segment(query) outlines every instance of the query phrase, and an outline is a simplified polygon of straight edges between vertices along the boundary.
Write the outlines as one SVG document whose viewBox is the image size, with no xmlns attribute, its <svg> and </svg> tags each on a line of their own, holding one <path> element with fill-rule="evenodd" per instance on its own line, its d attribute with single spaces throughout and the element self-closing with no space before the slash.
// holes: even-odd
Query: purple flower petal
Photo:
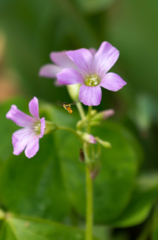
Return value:
<svg viewBox="0 0 158 240">
<path fill-rule="evenodd" d="M 92 67 L 93 57 L 90 51 L 87 49 L 82 48 L 82 49 L 71 51 L 66 52 L 66 53 L 71 60 L 74 61 L 81 73 L 84 75 L 92 74 Z"/>
<path fill-rule="evenodd" d="M 113 91 L 117 91 L 123 87 L 123 86 L 127 84 L 120 76 L 114 73 L 110 73 L 112 72 L 108 73 L 103 77 L 103 78 L 100 84 L 100 86 L 101 86 L 109 90 Z"/>
<path fill-rule="evenodd" d="M 89 50 L 91 53 L 93 57 L 94 57 L 94 56 L 96 53 L 96 49 L 92 48 L 89 49 Z"/>
<path fill-rule="evenodd" d="M 100 104 L 101 100 L 102 94 L 100 86 L 91 87 L 84 85 L 83 84 L 80 88 L 79 96 L 79 100 L 84 104 L 90 106 L 96 106 Z"/>
<path fill-rule="evenodd" d="M 66 51 L 61 51 L 63 52 L 52 52 L 50 55 L 51 60 L 56 64 L 63 68 L 70 68 L 77 69 L 77 68 L 73 61 L 67 56 Z"/>
<path fill-rule="evenodd" d="M 103 42 L 100 47 L 98 51 L 96 53 L 94 58 L 93 69 L 100 77 L 103 77 L 105 73 L 107 73 L 112 66 L 114 65 L 117 60 L 119 56 L 119 51 L 109 43 L 107 42 Z"/>
<path fill-rule="evenodd" d="M 57 79 L 54 81 L 54 85 L 57 87 L 61 87 L 65 85 L 64 84 L 60 84 Z"/>
<path fill-rule="evenodd" d="M 64 69 L 59 73 L 57 75 L 58 82 L 62 84 L 65 84 L 69 85 L 79 83 L 84 84 L 84 81 L 82 76 L 79 72 L 74 69 L 73 69 L 68 68 Z"/>
<path fill-rule="evenodd" d="M 37 119 L 39 119 L 39 113 L 38 100 L 35 96 L 29 103 L 29 110 L 32 116 L 36 118 Z"/>
<path fill-rule="evenodd" d="M 25 153 L 26 157 L 31 158 L 38 152 L 39 148 L 39 136 L 34 136 L 36 137 L 33 137 L 29 143 L 28 142 L 27 146 L 25 150 Z"/>
<path fill-rule="evenodd" d="M 10 119 L 15 122 L 18 126 L 23 127 L 32 127 L 32 126 L 36 121 L 37 120 L 32 117 L 22 112 L 14 105 L 12 105 L 10 110 L 9 111 L 6 115 L 6 118 Z"/>
<path fill-rule="evenodd" d="M 45 126 L 45 118 L 44 117 L 40 119 L 41 125 L 41 133 L 39 137 L 40 138 L 42 138 L 44 134 Z"/>
<path fill-rule="evenodd" d="M 51 78 L 55 78 L 57 73 L 59 73 L 62 69 L 61 67 L 51 64 L 46 64 L 48 65 L 44 65 L 43 68 L 42 66 L 39 72 L 39 75 L 44 77 Z"/>
<path fill-rule="evenodd" d="M 13 133 L 12 138 L 12 142 L 14 149 L 13 153 L 14 155 L 18 155 L 24 150 L 26 146 L 30 141 L 35 134 L 32 129 L 26 128 L 22 128 L 24 129 L 21 129 Z"/>
</svg>

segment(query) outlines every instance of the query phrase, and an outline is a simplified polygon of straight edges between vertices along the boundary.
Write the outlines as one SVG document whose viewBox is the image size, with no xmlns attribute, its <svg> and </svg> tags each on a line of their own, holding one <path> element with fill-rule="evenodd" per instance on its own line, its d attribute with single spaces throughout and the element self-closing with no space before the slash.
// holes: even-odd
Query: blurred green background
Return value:
<svg viewBox="0 0 158 240">
<path fill-rule="evenodd" d="M 22 171 L 23 164 L 27 162 L 26 158 L 18 170 L 14 169 L 14 161 L 19 165 L 22 160 L 14 157 L 9 158 L 12 150 L 10 141 L 11 131 L 15 128 L 14 124 L 8 129 L 8 123 L 4 123 L 5 115 L 11 104 L 17 104 L 20 109 L 27 109 L 27 104 L 24 100 L 7 100 L 14 97 L 21 96 L 27 98 L 27 102 L 34 96 L 45 102 L 55 103 L 59 100 L 63 102 L 71 102 L 65 87 L 55 87 L 52 79 L 38 77 L 39 68 L 44 64 L 51 63 L 49 55 L 52 51 L 58 51 L 82 48 L 98 48 L 103 41 L 108 41 L 120 51 L 120 57 L 112 70 L 120 75 L 128 83 L 123 89 L 115 93 L 102 89 L 103 96 L 101 104 L 97 107 L 97 111 L 111 108 L 115 109 L 115 115 L 112 119 L 113 123 L 119 123 L 135 136 L 134 150 L 136 155 L 141 155 L 141 161 L 136 167 L 130 159 L 128 167 L 132 169 L 131 176 L 135 175 L 135 168 L 139 168 L 139 176 L 145 173 L 148 177 L 140 177 L 139 181 L 130 179 L 136 183 L 124 199 L 117 199 L 124 204 L 129 203 L 127 211 L 122 216 L 121 221 L 116 213 L 123 210 L 123 206 L 117 209 L 113 209 L 114 217 L 102 217 L 102 221 L 111 226 L 110 229 L 103 226 L 95 226 L 96 235 L 99 239 L 126 240 L 143 240 L 147 239 L 158 240 L 158 229 L 146 218 L 154 215 L 152 211 L 158 196 L 158 181 L 157 177 L 158 159 L 158 65 L 158 49 L 157 45 L 158 39 L 158 1 L 137 0 L 47 0 L 43 1 L 35 0 L 22 1 L 18 0 L 0 0 L 0 100 L 1 104 L 0 119 L 1 123 L 0 138 L 1 149 L 0 154 L 0 159 L 3 163 L 7 159 L 1 179 L 6 183 L 1 187 L 2 191 L 11 182 L 9 172 L 13 168 L 14 175 L 16 171 Z M 10 193 L 5 193 L 2 197 L 4 206 L 11 207 L 11 210 L 19 213 L 21 208 L 28 209 L 20 213 L 56 220 L 62 220 L 63 213 L 66 215 L 70 207 L 67 203 L 67 208 L 63 208 L 55 218 L 51 218 L 51 214 L 48 210 L 43 213 L 41 195 L 37 195 L 37 199 L 32 199 L 33 205 L 27 207 L 27 197 L 22 195 L 18 198 L 25 199 L 20 207 L 16 205 L 16 198 L 9 202 Z M 109 125 L 107 135 L 115 143 L 121 127 Z M 60 110 L 56 110 L 55 116 L 62 116 L 66 123 L 75 126 L 74 122 Z M 75 193 L 71 198 L 73 203 L 79 214 L 84 215 L 82 208 L 74 198 Z M 149 226 L 148 221 L 152 226 L 154 234 L 148 239 L 149 232 L 145 235 L 143 228 Z M 23 182 L 27 181 L 22 173 L 13 184 L 12 189 L 16 196 L 16 185 L 23 176 Z M 47 136 L 43 148 L 47 147 L 52 140 Z M 116 152 L 113 157 L 120 162 L 121 155 Z M 41 204 L 40 209 L 35 209 L 36 203 L 40 198 Z M 64 162 L 63 168 L 71 171 L 71 164 L 66 166 Z M 123 132 L 121 136 L 125 135 L 128 143 L 128 133 Z M 138 190 L 143 183 L 142 194 Z M 142 231 L 145 237 L 138 239 Z M 73 179 L 69 178 L 66 184 L 70 184 Z M 49 172 L 47 181 L 52 180 Z M 62 189 L 62 182 L 56 188 Z M 58 164 L 54 163 L 54 168 L 58 169 Z M 61 198 L 65 195 L 60 190 Z M 32 175 L 37 174 L 34 168 Z M 131 196 L 131 202 L 126 200 Z M 100 217 L 96 217 L 97 224 Z M 70 219 L 64 221 L 69 224 Z M 36 165 L 40 164 L 37 158 Z M 142 225 L 134 227 L 137 223 Z M 3 235 L 0 240 L 5 240 Z M 28 172 L 32 167 L 28 166 Z M 106 212 L 109 209 L 107 203 Z M 126 191 L 127 185 L 122 192 Z M 116 195 L 119 197 L 119 190 Z M 47 192 L 45 196 L 47 202 Z M 76 186 L 75 183 L 71 190 Z M 42 165 L 42 156 L 40 160 Z M 58 197 L 56 202 L 58 206 Z M 100 204 L 99 200 L 95 201 Z M 139 147 L 135 146 L 139 143 Z"/>
</svg>

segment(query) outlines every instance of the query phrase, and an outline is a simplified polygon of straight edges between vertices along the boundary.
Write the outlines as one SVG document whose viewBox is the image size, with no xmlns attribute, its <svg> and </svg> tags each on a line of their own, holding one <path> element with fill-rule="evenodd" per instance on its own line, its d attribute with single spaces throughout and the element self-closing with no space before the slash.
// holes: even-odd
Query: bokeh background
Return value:
<svg viewBox="0 0 158 240">
<path fill-rule="evenodd" d="M 65 87 L 55 87 L 52 79 L 43 78 L 38 75 L 40 67 L 45 64 L 51 63 L 49 56 L 50 52 L 82 48 L 98 48 L 103 41 L 108 41 L 120 51 L 120 57 L 112 70 L 120 75 L 128 83 L 123 89 L 116 93 L 102 89 L 103 96 L 101 104 L 97 107 L 98 111 L 111 108 L 115 109 L 115 114 L 113 121 L 119 122 L 134 134 L 142 149 L 142 160 L 139 172 L 147 172 L 152 176 L 157 177 L 158 161 L 158 69 L 158 0 L 149 1 L 145 0 L 44 0 L 46 1 L 32 0 L 23 1 L 17 0 L 0 0 L 0 102 L 2 105 L 11 98 L 19 96 L 23 96 L 30 100 L 34 95 L 42 100 L 47 101 L 52 104 L 60 100 L 62 102 L 71 102 L 70 98 Z M 140 225 L 136 227 L 125 228 L 112 228 L 110 235 L 106 228 L 107 236 L 105 239 L 105 233 L 101 228 L 96 230 L 101 235 L 100 239 L 124 240 L 137 239 L 140 233 L 148 221 L 144 219 Z M 144 238 L 139 238 L 142 240 L 152 239 L 157 240 L 158 238 L 148 238 L 150 234 L 146 234 Z M 6 154 L 3 153 L 0 157 L 4 161 Z M 148 216 L 151 215 L 153 205 Z M 3 137 L 0 144 L 3 146 Z M 0 114 L 5 114 L 4 109 Z"/>
</svg>

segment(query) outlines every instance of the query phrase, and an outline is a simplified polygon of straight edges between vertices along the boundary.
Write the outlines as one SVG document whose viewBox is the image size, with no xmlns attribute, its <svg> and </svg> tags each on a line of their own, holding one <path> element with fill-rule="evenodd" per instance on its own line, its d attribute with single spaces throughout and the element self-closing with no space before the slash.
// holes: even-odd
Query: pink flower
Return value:
<svg viewBox="0 0 158 240">
<path fill-rule="evenodd" d="M 119 56 L 119 51 L 108 42 L 103 42 L 99 49 L 96 53 L 84 48 L 78 50 L 70 51 L 66 52 L 67 56 L 77 65 L 78 69 L 70 68 L 65 68 L 59 73 L 57 75 L 58 82 L 61 84 L 66 84 L 68 85 L 80 83 L 81 85 L 79 95 L 79 100 L 84 104 L 90 106 L 95 106 L 100 104 L 102 96 L 101 87 L 105 88 L 112 91 L 117 91 L 123 87 L 126 83 L 120 76 L 116 74 L 111 72 L 107 73 L 117 60 Z"/>
<path fill-rule="evenodd" d="M 50 59 L 56 64 L 47 64 L 40 68 L 39 75 L 43 77 L 51 78 L 55 78 L 57 74 L 61 72 L 64 68 L 78 69 L 75 63 L 67 56 L 66 51 L 63 51 L 59 52 L 52 52 L 50 55 Z M 93 54 L 96 52 L 95 49 L 92 48 L 88 50 Z M 64 84 L 60 84 L 57 80 L 55 83 L 55 85 L 59 86 Z"/>
<path fill-rule="evenodd" d="M 55 78 L 57 73 L 61 72 L 64 68 L 66 68 L 77 69 L 77 68 L 74 62 L 66 55 L 66 51 L 61 51 L 63 52 L 52 52 L 50 55 L 50 59 L 56 64 L 49 64 L 45 65 L 40 69 L 39 74 L 41 76 L 49 78 Z M 55 84 L 56 85 L 63 85 L 56 81 Z"/>
<path fill-rule="evenodd" d="M 23 128 L 13 133 L 12 138 L 12 142 L 14 149 L 13 154 L 15 155 L 19 155 L 25 148 L 25 153 L 26 157 L 30 158 L 32 157 L 38 152 L 39 148 L 39 138 L 42 138 L 44 134 L 45 124 L 45 118 L 39 118 L 38 100 L 35 96 L 29 103 L 29 110 L 32 116 L 30 116 L 22 112 L 14 105 L 12 105 L 10 110 L 9 111 L 6 115 L 7 118 L 10 119 L 15 122 L 18 126 L 23 127 Z"/>
</svg>

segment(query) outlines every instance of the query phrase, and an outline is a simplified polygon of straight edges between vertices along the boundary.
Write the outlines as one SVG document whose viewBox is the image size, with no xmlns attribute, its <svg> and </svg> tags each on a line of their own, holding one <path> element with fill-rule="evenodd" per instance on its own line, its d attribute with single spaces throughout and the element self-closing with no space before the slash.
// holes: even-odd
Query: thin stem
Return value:
<svg viewBox="0 0 158 240">
<path fill-rule="evenodd" d="M 92 235 L 93 219 L 93 194 L 92 196 L 93 190 L 93 185 L 92 180 L 90 176 L 90 170 L 87 166 L 86 168 L 86 185 L 87 197 L 86 202 L 87 200 L 86 216 L 86 240 L 92 240 Z"/>
<path fill-rule="evenodd" d="M 91 127 L 90 123 L 91 119 L 91 114 L 92 106 L 89 106 L 88 109 L 88 123 L 86 131 L 87 129 L 87 133 L 90 133 L 90 129 Z"/>
<path fill-rule="evenodd" d="M 62 126 L 58 126 L 57 129 L 60 130 L 66 130 L 71 132 L 77 136 L 77 137 L 81 139 L 79 136 L 76 132 L 76 131 L 68 127 Z"/>
<path fill-rule="evenodd" d="M 85 118 L 85 114 L 81 103 L 79 102 L 77 103 L 76 104 L 76 105 L 78 109 L 80 116 L 82 120 Z"/>
<path fill-rule="evenodd" d="M 86 206 L 86 240 L 92 240 L 92 236 L 93 220 L 93 187 L 92 178 L 90 176 L 90 170 L 87 164 L 86 169 L 86 202 L 87 200 L 86 204 L 87 208 Z M 92 108 L 93 107 L 89 106 L 88 111 L 88 124 L 86 128 L 86 132 L 90 134 L 90 130 L 91 126 L 90 124 L 91 116 L 91 112 Z M 85 155 L 87 162 L 88 162 L 90 158 L 89 153 L 89 144 L 85 143 L 84 144 L 84 149 Z"/>
</svg>

